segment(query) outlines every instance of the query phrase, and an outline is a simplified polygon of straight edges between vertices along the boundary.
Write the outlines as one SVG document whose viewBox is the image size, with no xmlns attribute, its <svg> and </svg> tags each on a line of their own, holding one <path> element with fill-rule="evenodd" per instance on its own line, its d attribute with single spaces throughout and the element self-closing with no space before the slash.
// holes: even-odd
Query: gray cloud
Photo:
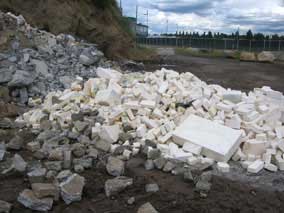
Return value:
<svg viewBox="0 0 284 213">
<path fill-rule="evenodd" d="M 145 24 L 146 18 L 144 14 L 147 9 L 150 15 L 149 20 L 151 31 L 156 33 L 165 32 L 166 26 L 166 19 L 169 19 L 169 31 L 175 32 L 178 24 L 181 29 L 197 30 L 201 32 L 210 30 L 216 33 L 216 31 L 229 33 L 235 31 L 239 27 L 244 32 L 250 27 L 254 32 L 275 33 L 284 34 L 284 4 L 283 0 L 272 0 L 259 2 L 259 0 L 122 0 L 124 7 L 124 11 L 126 15 L 135 16 L 135 11 L 136 1 L 137 1 L 140 9 L 139 12 L 139 21 L 144 22 Z"/>
</svg>

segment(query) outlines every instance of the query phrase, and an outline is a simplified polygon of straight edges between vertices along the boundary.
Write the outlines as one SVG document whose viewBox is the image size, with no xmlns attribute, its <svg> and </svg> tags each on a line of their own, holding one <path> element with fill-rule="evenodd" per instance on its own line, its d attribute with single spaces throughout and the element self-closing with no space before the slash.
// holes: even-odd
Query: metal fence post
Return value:
<svg viewBox="0 0 284 213">
<path fill-rule="evenodd" d="M 278 51 L 282 50 L 281 49 L 281 41 L 279 39 Z"/>
<path fill-rule="evenodd" d="M 228 40 L 224 39 L 224 50 L 228 49 L 227 48 L 227 41 Z"/>
<path fill-rule="evenodd" d="M 263 51 L 265 51 L 266 45 L 266 41 L 264 39 L 264 44 Z"/>
<path fill-rule="evenodd" d="M 252 44 L 251 40 L 250 41 L 249 50 L 251 53 Z"/>
</svg>

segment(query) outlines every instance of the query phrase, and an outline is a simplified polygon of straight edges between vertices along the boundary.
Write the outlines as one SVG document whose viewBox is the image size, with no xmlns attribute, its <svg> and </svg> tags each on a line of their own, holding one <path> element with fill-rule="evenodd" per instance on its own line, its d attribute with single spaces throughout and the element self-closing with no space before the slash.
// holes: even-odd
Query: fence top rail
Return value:
<svg viewBox="0 0 284 213">
<path fill-rule="evenodd" d="M 138 37 L 138 39 L 168 39 L 183 39 L 200 40 L 217 40 L 226 41 L 224 40 L 229 41 L 247 41 L 260 42 L 264 42 L 268 41 L 273 42 L 284 42 L 284 40 L 278 39 L 280 40 L 272 39 L 264 39 L 260 40 L 252 39 L 240 39 L 224 38 L 198 38 L 182 37 Z"/>
</svg>

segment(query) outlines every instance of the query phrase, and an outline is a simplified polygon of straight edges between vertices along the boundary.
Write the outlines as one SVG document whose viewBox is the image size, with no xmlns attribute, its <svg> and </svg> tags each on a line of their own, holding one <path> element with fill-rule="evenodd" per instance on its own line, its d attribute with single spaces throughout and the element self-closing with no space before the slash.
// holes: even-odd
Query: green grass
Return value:
<svg viewBox="0 0 284 213">
<path fill-rule="evenodd" d="M 239 51 L 235 51 L 229 54 L 225 52 L 222 50 L 207 50 L 188 48 L 176 48 L 175 50 L 177 54 L 188 56 L 205 57 L 220 58 L 224 58 L 228 57 L 230 58 L 239 59 L 240 57 L 240 53 Z"/>
<path fill-rule="evenodd" d="M 158 58 L 158 56 L 155 49 L 150 47 L 140 46 L 142 45 L 138 45 L 134 48 L 131 48 L 130 51 L 130 58 L 131 60 L 140 61 L 149 61 L 154 60 Z"/>
</svg>

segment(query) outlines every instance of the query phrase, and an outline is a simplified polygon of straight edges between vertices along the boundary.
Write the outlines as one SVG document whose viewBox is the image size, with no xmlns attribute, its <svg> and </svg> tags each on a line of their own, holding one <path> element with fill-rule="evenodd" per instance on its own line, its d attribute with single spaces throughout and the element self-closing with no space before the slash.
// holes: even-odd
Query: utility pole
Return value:
<svg viewBox="0 0 284 213">
<path fill-rule="evenodd" d="M 168 33 L 168 18 L 166 21 L 166 36 Z"/>
<path fill-rule="evenodd" d="M 138 6 L 136 3 L 136 19 L 135 32 L 137 36 L 137 31 L 138 17 Z"/>
</svg>

